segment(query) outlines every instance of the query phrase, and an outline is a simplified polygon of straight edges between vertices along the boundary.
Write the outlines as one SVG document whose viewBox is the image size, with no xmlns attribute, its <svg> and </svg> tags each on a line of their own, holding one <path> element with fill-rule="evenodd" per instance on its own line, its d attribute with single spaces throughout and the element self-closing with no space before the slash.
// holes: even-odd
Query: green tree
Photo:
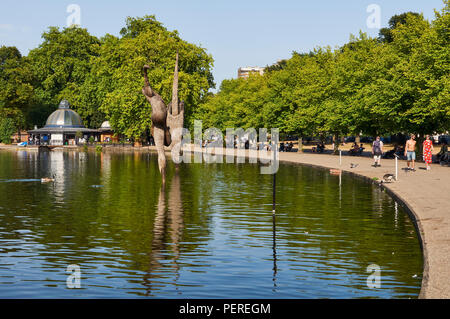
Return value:
<svg viewBox="0 0 450 319">
<path fill-rule="evenodd" d="M 56 27 L 50 27 L 48 31 L 42 34 L 43 41 L 38 48 L 31 50 L 28 57 L 31 61 L 31 69 L 35 78 L 35 92 L 38 103 L 35 110 L 37 119 L 40 123 L 34 123 L 42 125 L 47 117 L 58 105 L 61 100 L 65 98 L 70 102 L 72 107 L 78 112 L 87 125 L 98 111 L 98 107 L 86 102 L 90 99 L 86 96 L 89 89 L 85 87 L 85 83 L 91 72 L 92 64 L 92 58 L 98 56 L 100 48 L 100 40 L 89 34 L 87 30 L 79 27 L 71 27 L 60 30 Z"/>
<path fill-rule="evenodd" d="M 420 37 L 410 51 L 407 67 L 405 74 L 410 84 L 414 89 L 415 97 L 412 106 L 407 112 L 409 120 L 409 125 L 412 131 L 423 134 L 436 132 L 441 133 L 449 130 L 450 126 L 450 32 L 450 8 L 449 1 L 447 0 L 445 8 L 440 13 L 436 11 L 436 18 Z M 400 30 L 395 35 L 399 40 L 405 36 L 408 29 Z"/>
<path fill-rule="evenodd" d="M 306 54 L 293 53 L 292 57 L 281 64 L 268 69 L 264 76 L 251 77 L 247 79 L 225 80 L 222 84 L 219 92 L 209 97 L 199 110 L 199 116 L 204 122 L 222 129 L 229 127 L 278 127 L 282 133 L 292 133 L 304 136 L 333 134 L 336 139 L 340 136 L 349 134 L 356 135 L 360 133 L 372 135 L 406 133 L 415 133 L 423 137 L 425 133 L 442 132 L 449 129 L 449 84 L 450 64 L 449 29 L 449 1 L 445 0 L 445 9 L 436 13 L 436 19 L 430 23 L 419 14 L 409 12 L 391 18 L 388 36 L 381 42 L 362 33 L 357 37 L 352 36 L 349 42 L 340 49 L 320 48 Z"/>
<path fill-rule="evenodd" d="M 151 126 L 151 107 L 141 92 L 144 82 L 142 72 L 143 65 L 148 64 L 151 68 L 149 75 L 150 84 L 163 98 L 167 103 L 171 100 L 173 76 L 176 52 L 179 51 L 179 99 L 185 101 L 186 126 L 193 126 L 192 115 L 195 109 L 205 98 L 210 88 L 214 87 L 213 79 L 211 71 L 213 60 L 211 56 L 206 53 L 205 49 L 185 41 L 180 38 L 177 31 L 169 31 L 152 16 L 146 16 L 142 18 L 128 18 L 126 25 L 121 32 L 121 39 L 107 34 L 102 40 L 100 55 L 93 60 L 94 67 L 93 76 L 97 84 L 97 90 L 92 90 L 99 99 L 103 98 L 100 108 L 106 115 L 112 126 L 116 131 L 129 137 L 138 138 Z"/>
<path fill-rule="evenodd" d="M 407 12 L 401 14 L 392 16 L 389 21 L 388 23 L 389 27 L 380 29 L 379 36 L 379 41 L 389 43 L 393 41 L 393 35 L 392 31 L 399 25 L 401 24 L 405 24 L 407 19 L 408 15 L 414 15 L 418 17 L 421 15 L 419 13 L 411 12 Z"/>
<path fill-rule="evenodd" d="M 29 62 L 28 58 L 22 56 L 17 48 L 13 47 L 8 47 L 2 46 L 0 49 L 0 116 L 11 118 L 18 130 L 25 128 L 30 121 L 26 119 L 29 119 L 30 109 L 34 102 L 34 89 L 31 83 L 33 79 L 29 67 Z"/>
<path fill-rule="evenodd" d="M 14 132 L 15 132 L 16 128 L 12 119 L 8 118 L 0 118 L 0 141 L 1 143 L 10 144 L 11 142 L 11 137 Z"/>
<path fill-rule="evenodd" d="M 221 85 L 220 92 L 215 95 L 209 97 L 206 102 L 197 111 L 195 117 L 203 121 L 204 128 L 215 127 L 225 132 L 226 128 L 247 128 L 251 127 L 256 128 L 263 127 L 264 121 L 263 107 L 268 101 L 268 88 L 267 77 L 256 74 L 250 74 L 249 79 L 239 78 L 241 79 L 224 80 Z"/>
</svg>

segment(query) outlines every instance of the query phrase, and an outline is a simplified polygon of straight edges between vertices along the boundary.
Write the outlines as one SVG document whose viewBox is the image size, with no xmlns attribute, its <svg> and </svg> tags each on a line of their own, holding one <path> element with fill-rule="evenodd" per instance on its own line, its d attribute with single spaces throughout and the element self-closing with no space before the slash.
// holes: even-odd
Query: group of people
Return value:
<svg viewBox="0 0 450 319">
<path fill-rule="evenodd" d="M 411 134 L 410 139 L 408 139 L 405 145 L 403 154 L 407 160 L 407 170 L 415 171 L 416 151 L 416 136 L 413 134 Z M 434 149 L 432 141 L 430 135 L 426 135 L 423 144 L 423 159 L 426 164 L 426 170 L 430 170 L 432 162 Z M 374 159 L 374 163 L 372 166 L 376 167 L 381 166 L 381 157 L 383 153 L 383 143 L 378 135 L 376 139 L 373 143 L 372 148 L 372 154 Z M 448 160 L 448 148 L 447 143 L 445 140 L 440 152 L 437 156 L 439 160 Z M 394 151 L 394 155 L 398 153 Z"/>
<path fill-rule="evenodd" d="M 364 149 L 362 142 L 359 146 L 358 143 L 354 142 L 354 143 L 349 151 L 349 155 L 354 155 L 352 156 L 361 155 L 365 148 Z"/>
<path fill-rule="evenodd" d="M 316 147 L 313 147 L 312 150 L 313 153 L 323 153 L 325 149 L 325 146 L 323 141 L 319 141 L 321 142 L 317 143 Z"/>
<path fill-rule="evenodd" d="M 286 143 L 282 142 L 281 141 L 279 151 L 282 152 L 291 152 L 293 147 L 293 143 L 291 142 L 284 144 Z"/>
</svg>

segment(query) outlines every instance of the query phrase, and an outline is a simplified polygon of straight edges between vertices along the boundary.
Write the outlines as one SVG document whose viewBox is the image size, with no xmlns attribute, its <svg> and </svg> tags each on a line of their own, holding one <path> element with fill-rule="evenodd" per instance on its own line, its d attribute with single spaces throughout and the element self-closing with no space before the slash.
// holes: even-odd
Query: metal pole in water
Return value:
<svg viewBox="0 0 450 319">
<path fill-rule="evenodd" d="M 276 215 L 274 214 L 272 215 L 273 219 L 272 221 L 273 223 L 273 266 L 273 290 L 274 292 L 277 286 L 276 284 L 277 266 L 277 261 L 276 242 L 276 219 L 275 221 Z"/>
<path fill-rule="evenodd" d="M 342 150 L 340 150 L 339 153 L 339 165 L 342 166 Z"/>
<path fill-rule="evenodd" d="M 274 215 L 275 213 L 275 209 L 276 203 L 275 199 L 276 195 L 276 174 L 273 174 L 273 209 L 272 211 Z"/>
<path fill-rule="evenodd" d="M 276 172 L 274 172 L 273 175 L 273 206 L 272 213 L 275 214 L 276 200 Z M 274 142 L 273 144 L 273 148 L 272 150 L 273 154 L 274 162 L 276 161 L 276 148 L 277 146 Z"/>
<path fill-rule="evenodd" d="M 273 291 L 275 291 L 276 287 L 277 264 L 276 245 L 276 213 L 275 215 L 276 209 L 276 172 L 274 172 L 273 175 L 273 201 L 272 214 L 273 236 L 273 282 L 274 288 L 273 286 Z M 276 158 L 276 154 L 277 148 L 278 146 L 274 143 L 273 142 L 273 147 L 272 149 L 274 162 L 275 164 Z"/>
<path fill-rule="evenodd" d="M 341 209 L 342 201 L 342 171 L 340 171 L 339 176 L 339 205 Z"/>
</svg>

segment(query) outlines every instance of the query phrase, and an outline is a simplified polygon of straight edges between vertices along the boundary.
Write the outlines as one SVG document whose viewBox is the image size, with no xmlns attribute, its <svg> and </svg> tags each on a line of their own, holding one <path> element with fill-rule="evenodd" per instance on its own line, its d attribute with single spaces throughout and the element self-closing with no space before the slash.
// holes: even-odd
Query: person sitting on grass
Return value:
<svg viewBox="0 0 450 319">
<path fill-rule="evenodd" d="M 397 157 L 402 157 L 404 153 L 404 147 L 403 147 L 399 145 L 396 148 L 395 155 L 399 156 Z"/>
<path fill-rule="evenodd" d="M 285 151 L 287 152 L 291 152 L 293 147 L 293 143 L 291 142 L 289 142 L 286 146 L 286 147 Z"/>
<path fill-rule="evenodd" d="M 397 144 L 393 149 L 386 152 L 385 151 L 384 158 L 389 159 L 394 158 L 396 153 L 398 149 L 398 148 Z"/>
<path fill-rule="evenodd" d="M 353 155 L 354 156 L 359 155 L 360 151 L 360 148 L 356 142 L 353 143 L 355 144 L 353 144 L 351 149 L 349 151 L 349 155 Z"/>
<path fill-rule="evenodd" d="M 444 140 L 440 151 L 437 155 L 437 161 L 440 162 L 447 162 L 449 161 L 448 148 L 448 144 L 447 140 Z"/>
<path fill-rule="evenodd" d="M 359 154 L 360 156 L 363 152 L 365 148 L 364 147 L 362 143 L 361 142 L 359 149 Z"/>
<path fill-rule="evenodd" d="M 323 142 L 319 142 L 317 145 L 317 153 L 323 153 L 325 149 L 325 146 Z"/>
</svg>

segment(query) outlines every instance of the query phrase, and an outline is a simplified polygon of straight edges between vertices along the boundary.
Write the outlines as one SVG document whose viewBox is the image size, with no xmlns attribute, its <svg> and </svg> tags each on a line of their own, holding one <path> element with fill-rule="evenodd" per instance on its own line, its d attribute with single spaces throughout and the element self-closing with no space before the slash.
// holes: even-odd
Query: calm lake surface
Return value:
<svg viewBox="0 0 450 319">
<path fill-rule="evenodd" d="M 54 151 L 50 153 L 0 151 L 0 298 L 133 298 L 142 297 L 165 298 L 418 298 L 422 278 L 422 255 L 416 231 L 406 212 L 388 195 L 372 184 L 343 174 L 341 188 L 338 176 L 331 176 L 328 171 L 283 163 L 277 175 L 277 207 L 275 234 L 272 213 L 272 176 L 260 174 L 258 164 L 183 164 L 176 175 L 174 166 L 170 162 L 165 192 L 161 188 L 156 155 L 145 153 L 94 153 Z M 68 265 L 78 265 L 81 270 L 81 289 L 68 289 L 66 283 Z M 381 271 L 381 288 L 372 289 L 367 288 L 367 266 L 377 264 Z M 40 177 L 53 177 L 54 183 L 40 184 Z"/>
</svg>

